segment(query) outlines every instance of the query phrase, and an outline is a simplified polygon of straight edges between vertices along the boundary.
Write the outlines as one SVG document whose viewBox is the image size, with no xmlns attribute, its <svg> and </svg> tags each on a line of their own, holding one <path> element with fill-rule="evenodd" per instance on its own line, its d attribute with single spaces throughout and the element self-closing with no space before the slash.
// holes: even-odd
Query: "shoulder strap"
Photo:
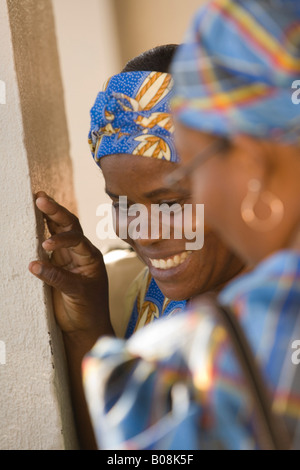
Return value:
<svg viewBox="0 0 300 470">
<path fill-rule="evenodd" d="M 261 372 L 245 334 L 238 320 L 234 314 L 228 307 L 218 304 L 217 307 L 217 313 L 220 320 L 226 329 L 230 337 L 238 359 L 246 378 L 252 399 L 258 425 L 257 427 L 258 437 L 261 449 L 270 450 L 287 450 L 291 449 L 291 443 L 285 426 L 282 419 L 275 415 L 272 410 L 272 401 L 271 396 L 267 388 Z"/>
</svg>

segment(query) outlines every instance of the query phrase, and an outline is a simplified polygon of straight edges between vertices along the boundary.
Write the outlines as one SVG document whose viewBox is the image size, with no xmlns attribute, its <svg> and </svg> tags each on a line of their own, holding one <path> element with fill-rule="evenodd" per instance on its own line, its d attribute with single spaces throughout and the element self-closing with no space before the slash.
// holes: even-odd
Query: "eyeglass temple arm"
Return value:
<svg viewBox="0 0 300 470">
<path fill-rule="evenodd" d="M 172 186 L 177 183 L 181 180 L 189 175 L 198 165 L 203 163 L 207 160 L 213 155 L 223 150 L 227 150 L 230 145 L 229 139 L 224 138 L 213 143 L 204 148 L 203 151 L 196 155 L 196 156 L 189 164 L 181 166 L 165 177 L 165 182 L 168 186 Z"/>
</svg>

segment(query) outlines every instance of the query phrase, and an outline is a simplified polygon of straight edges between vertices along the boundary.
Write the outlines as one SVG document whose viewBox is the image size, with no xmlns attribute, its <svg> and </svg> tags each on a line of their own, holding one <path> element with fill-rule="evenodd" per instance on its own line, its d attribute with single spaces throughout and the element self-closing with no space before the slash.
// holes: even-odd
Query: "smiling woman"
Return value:
<svg viewBox="0 0 300 470">
<path fill-rule="evenodd" d="M 127 238 L 128 242 L 148 267 L 149 273 L 165 296 L 173 300 L 186 300 L 198 294 L 219 288 L 241 269 L 241 263 L 231 252 L 227 250 L 218 238 L 206 226 L 205 231 L 205 242 L 202 250 L 186 250 L 186 244 L 190 241 L 184 238 L 176 239 L 171 229 L 171 239 L 146 236 L 137 239 Z M 101 158 L 101 167 L 106 183 L 107 193 L 111 196 L 116 208 L 117 220 L 117 234 L 119 229 L 119 196 L 126 195 L 128 200 L 129 210 L 131 204 L 141 204 L 147 208 L 150 214 L 151 205 L 156 204 L 178 205 L 183 206 L 192 202 L 188 180 L 178 190 L 164 188 L 164 179 L 173 169 L 175 164 L 166 161 L 149 158 L 138 158 L 134 156 L 121 154 Z"/>
<path fill-rule="evenodd" d="M 166 187 L 165 178 L 176 166 L 178 159 L 173 140 L 173 126 L 169 110 L 169 101 L 172 91 L 172 80 L 167 70 L 177 46 L 170 45 L 153 49 L 130 61 L 120 75 L 113 76 L 106 84 L 105 91 L 99 94 L 92 110 L 90 140 L 93 156 L 103 172 L 107 193 L 111 198 L 116 211 L 116 232 L 120 232 L 120 197 L 126 196 L 128 203 L 128 216 L 133 205 L 140 204 L 147 208 L 150 219 L 152 205 L 178 206 L 182 208 L 191 203 L 189 180 L 185 181 L 174 190 Z M 177 237 L 171 229 L 169 237 L 163 237 L 163 226 L 159 226 L 159 234 L 152 235 L 140 233 L 140 237 L 127 237 L 127 241 L 148 267 L 144 278 L 146 285 L 141 290 L 145 295 L 137 299 L 126 336 L 143 324 L 183 308 L 187 300 L 204 292 L 220 289 L 225 283 L 242 270 L 243 265 L 239 259 L 235 257 L 209 229 L 205 226 L 205 243 L 203 249 L 193 250 L 186 248 L 191 238 Z M 145 305 L 150 306 L 153 315 L 145 315 Z M 196 225 L 195 216 L 191 224 Z M 161 71 L 150 73 L 146 70 Z M 175 215 L 170 222 L 174 224 Z M 132 219 L 128 217 L 128 225 Z"/>
</svg>

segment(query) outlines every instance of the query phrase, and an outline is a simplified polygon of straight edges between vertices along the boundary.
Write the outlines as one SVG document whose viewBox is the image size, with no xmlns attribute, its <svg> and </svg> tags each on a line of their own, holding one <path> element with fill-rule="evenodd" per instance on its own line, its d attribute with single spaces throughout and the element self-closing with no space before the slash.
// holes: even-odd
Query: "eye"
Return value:
<svg viewBox="0 0 300 470">
<path fill-rule="evenodd" d="M 179 200 L 174 200 L 170 201 L 161 201 L 159 205 L 161 213 L 170 213 L 170 209 L 172 213 L 172 214 L 176 215 L 182 212 L 183 208 L 184 202 Z"/>
<path fill-rule="evenodd" d="M 127 214 L 128 213 L 129 205 L 120 204 L 119 201 L 114 201 L 113 200 L 112 205 L 118 213 L 125 214 Z"/>
</svg>

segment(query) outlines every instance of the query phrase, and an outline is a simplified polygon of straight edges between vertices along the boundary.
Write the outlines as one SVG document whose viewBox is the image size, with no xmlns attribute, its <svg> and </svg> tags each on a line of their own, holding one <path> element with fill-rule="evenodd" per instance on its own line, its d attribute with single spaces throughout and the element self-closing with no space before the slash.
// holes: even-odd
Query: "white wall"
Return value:
<svg viewBox="0 0 300 470">
<path fill-rule="evenodd" d="M 112 0 L 116 14 L 122 62 L 126 62 L 137 55 L 146 50 L 159 45 L 171 43 L 178 43 L 182 42 L 193 15 L 205 0 L 153 0 L 149 1 L 133 0 Z"/>
</svg>

